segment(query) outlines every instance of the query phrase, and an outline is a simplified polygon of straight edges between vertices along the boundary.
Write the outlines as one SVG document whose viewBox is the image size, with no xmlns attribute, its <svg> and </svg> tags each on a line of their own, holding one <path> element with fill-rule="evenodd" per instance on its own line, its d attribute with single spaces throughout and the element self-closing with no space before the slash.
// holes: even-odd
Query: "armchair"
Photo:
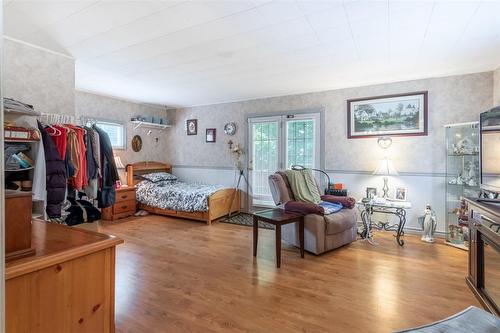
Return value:
<svg viewBox="0 0 500 333">
<path fill-rule="evenodd" d="M 270 175 L 268 180 L 273 198 L 276 205 L 284 209 L 292 211 L 300 211 L 308 213 L 304 218 L 305 228 L 304 232 L 305 242 L 305 250 L 313 253 L 317 255 L 340 247 L 356 240 L 357 232 L 357 223 L 356 212 L 354 209 L 344 208 L 336 213 L 328 215 L 323 215 L 323 208 L 317 205 L 295 201 L 287 178 L 284 172 L 278 172 L 274 174 Z M 294 224 L 289 224 L 282 227 L 282 240 L 299 247 L 299 234 L 298 227 Z M 322 196 L 322 199 L 326 201 L 332 198 L 330 196 Z"/>
</svg>

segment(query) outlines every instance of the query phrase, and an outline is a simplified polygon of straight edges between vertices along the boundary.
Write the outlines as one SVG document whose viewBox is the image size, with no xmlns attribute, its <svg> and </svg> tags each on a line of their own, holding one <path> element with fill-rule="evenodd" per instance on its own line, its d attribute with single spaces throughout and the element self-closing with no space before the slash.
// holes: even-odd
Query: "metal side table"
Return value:
<svg viewBox="0 0 500 333">
<path fill-rule="evenodd" d="M 411 202 L 405 201 L 390 201 L 388 200 L 383 203 L 377 203 L 373 201 L 365 202 L 359 201 L 357 205 L 361 207 L 361 216 L 364 228 L 360 234 L 362 238 L 367 240 L 373 244 L 373 236 L 371 232 L 372 228 L 379 230 L 394 231 L 397 233 L 395 235 L 397 243 L 401 246 L 405 245 L 402 238 L 404 235 L 404 226 L 406 222 L 406 211 L 412 207 Z M 373 213 L 380 213 L 394 215 L 399 218 L 399 223 L 393 224 L 386 222 L 378 221 L 374 222 L 372 218 Z"/>
</svg>

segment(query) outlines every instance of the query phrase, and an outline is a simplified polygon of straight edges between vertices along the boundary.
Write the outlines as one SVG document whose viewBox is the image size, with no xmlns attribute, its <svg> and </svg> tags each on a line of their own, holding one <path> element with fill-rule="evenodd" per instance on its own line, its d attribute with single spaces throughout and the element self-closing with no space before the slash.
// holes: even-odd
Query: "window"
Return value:
<svg viewBox="0 0 500 333">
<path fill-rule="evenodd" d="M 126 149 L 126 138 L 125 127 L 124 123 L 110 121 L 96 120 L 95 125 L 107 133 L 110 139 L 111 143 L 113 149 Z"/>
</svg>

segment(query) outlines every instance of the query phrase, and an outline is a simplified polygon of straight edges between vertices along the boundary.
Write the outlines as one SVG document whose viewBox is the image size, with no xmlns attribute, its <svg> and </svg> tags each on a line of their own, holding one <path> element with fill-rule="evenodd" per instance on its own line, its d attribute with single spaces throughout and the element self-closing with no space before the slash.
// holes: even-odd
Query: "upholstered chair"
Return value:
<svg viewBox="0 0 500 333">
<path fill-rule="evenodd" d="M 323 215 L 316 213 L 307 214 L 304 219 L 305 223 L 304 237 L 305 239 L 305 250 L 317 255 L 337 248 L 350 243 L 356 240 L 357 232 L 357 219 L 355 209 L 343 208 L 338 212 L 328 215 Z M 287 178 L 284 172 L 278 172 L 269 176 L 269 183 L 274 202 L 278 206 L 284 209 L 296 203 Z M 298 224 L 294 223 L 282 226 L 282 240 L 295 246 L 299 246 L 299 239 Z M 319 207 L 313 204 L 308 204 L 311 212 L 315 210 L 314 206 Z"/>
</svg>

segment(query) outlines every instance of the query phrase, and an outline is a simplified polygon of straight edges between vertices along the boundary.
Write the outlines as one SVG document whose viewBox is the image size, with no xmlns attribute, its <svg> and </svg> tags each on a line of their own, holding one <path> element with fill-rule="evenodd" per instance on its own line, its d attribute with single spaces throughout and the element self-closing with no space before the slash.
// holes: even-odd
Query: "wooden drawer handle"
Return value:
<svg viewBox="0 0 500 333">
<path fill-rule="evenodd" d="M 120 207 L 123 209 L 127 209 L 129 207 L 125 205 Z"/>
<path fill-rule="evenodd" d="M 122 195 L 121 198 L 123 199 L 125 199 L 129 196 L 127 195 Z"/>
</svg>

